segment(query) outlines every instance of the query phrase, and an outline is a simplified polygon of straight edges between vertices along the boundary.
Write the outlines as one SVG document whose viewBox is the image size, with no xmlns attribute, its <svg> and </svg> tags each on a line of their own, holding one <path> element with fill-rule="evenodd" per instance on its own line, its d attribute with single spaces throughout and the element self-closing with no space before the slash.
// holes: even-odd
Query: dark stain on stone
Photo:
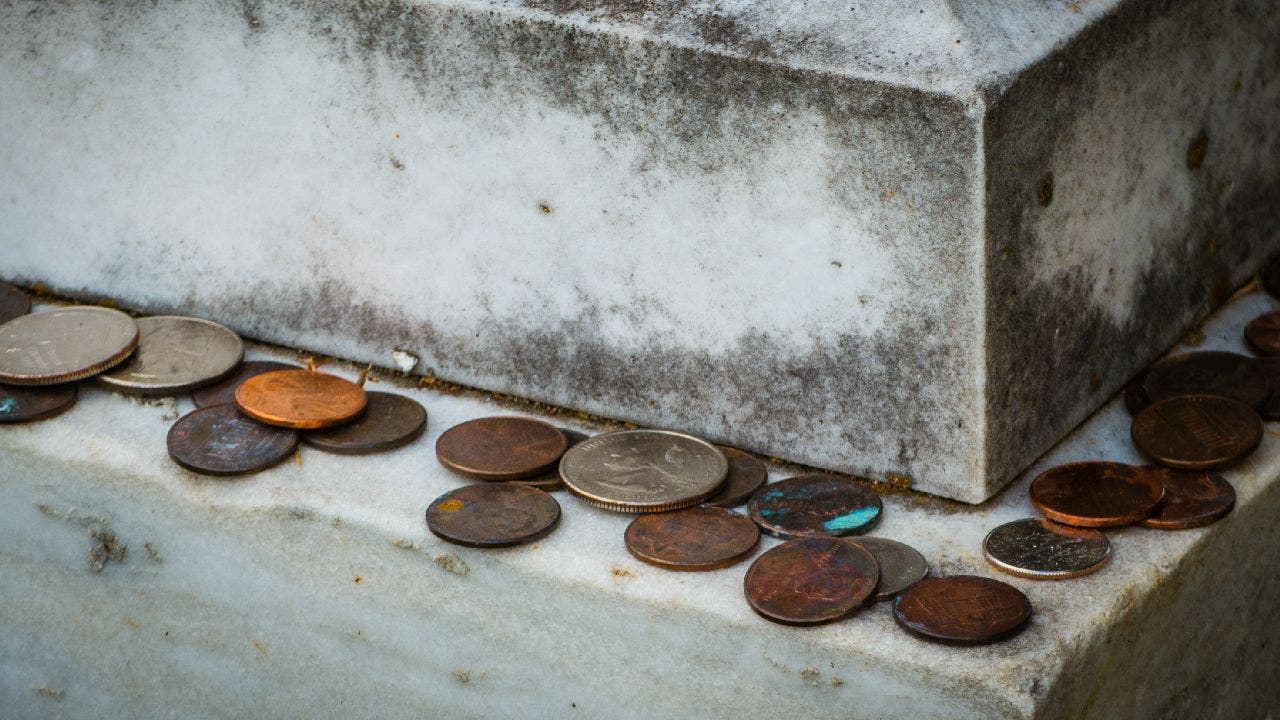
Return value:
<svg viewBox="0 0 1280 720">
<path fill-rule="evenodd" d="M 1052 172 L 1045 175 L 1041 180 L 1037 189 L 1037 198 L 1041 207 L 1046 207 L 1050 205 L 1053 199 L 1054 187 L 1054 178 Z"/>
<path fill-rule="evenodd" d="M 395 157 L 390 157 L 389 161 L 392 168 L 398 171 L 403 171 L 405 168 L 405 164 Z"/>
<path fill-rule="evenodd" d="M 240 0 L 241 12 L 242 17 L 252 34 L 262 32 L 265 28 L 263 21 L 261 19 L 261 0 Z"/>
<path fill-rule="evenodd" d="M 1204 161 L 1207 154 L 1209 141 L 1207 133 L 1202 130 L 1191 142 L 1188 148 L 1186 156 L 1186 162 L 1187 168 L 1194 171 L 1199 169 Z"/>
</svg>

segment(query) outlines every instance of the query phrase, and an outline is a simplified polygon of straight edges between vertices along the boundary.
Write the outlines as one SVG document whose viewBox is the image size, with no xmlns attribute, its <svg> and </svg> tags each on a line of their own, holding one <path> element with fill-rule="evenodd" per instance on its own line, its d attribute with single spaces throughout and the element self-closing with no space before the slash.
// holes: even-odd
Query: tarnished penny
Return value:
<svg viewBox="0 0 1280 720">
<path fill-rule="evenodd" d="M 149 395 L 171 394 L 182 392 L 218 381 L 234 371 L 243 360 L 243 343 L 236 333 L 217 323 L 197 318 L 174 316 L 153 316 L 136 320 L 140 335 L 137 348 L 130 359 L 100 376 L 99 381 L 115 389 Z"/>
<path fill-rule="evenodd" d="M 1280 311 L 1275 311 L 1260 316 L 1251 321 L 1245 328 L 1244 334 L 1247 342 L 1251 348 L 1259 354 L 1265 356 L 1280 356 Z"/>
<path fill-rule="evenodd" d="M 1042 518 L 1030 518 L 1006 523 L 991 530 L 983 541 L 983 552 L 987 560 L 998 569 L 1022 577 L 1034 579 L 1063 579 L 1079 577 L 1097 571 L 1108 563 L 1112 555 L 1110 542 L 1102 532 L 1094 529 L 1067 526 Z"/>
<path fill-rule="evenodd" d="M 354 420 L 365 410 L 367 400 L 365 391 L 357 384 L 336 376 L 312 370 L 299 369 L 268 372 L 248 379 L 235 392 L 237 406 L 252 418 L 271 425 L 299 429 L 313 429 L 333 426 Z"/>
<path fill-rule="evenodd" d="M 435 449 L 439 463 L 458 473 L 484 480 L 508 480 L 535 476 L 551 471 L 568 448 L 568 440 L 562 431 L 546 422 L 530 418 L 511 416 L 494 416 L 467 421 L 446 430 L 437 440 Z"/>
<path fill-rule="evenodd" d="M 1265 290 L 1274 297 L 1280 298 L 1280 255 L 1276 255 L 1268 259 L 1260 270 L 1259 275 L 1260 283 Z"/>
<path fill-rule="evenodd" d="M 1166 490 L 1165 500 L 1153 515 L 1143 520 L 1141 524 L 1146 527 L 1170 530 L 1188 529 L 1209 525 L 1230 513 L 1235 504 L 1235 491 L 1231 484 L 1219 475 L 1209 471 L 1187 471 L 1164 468 L 1152 468 L 1164 482 Z"/>
<path fill-rule="evenodd" d="M 1261 419 L 1251 407 L 1235 400 L 1211 395 L 1177 397 L 1155 403 L 1138 414 L 1133 421 L 1130 434 L 1137 448 L 1163 466 L 1191 470 L 1206 470 L 1230 466 L 1252 453 L 1261 441 L 1263 430 Z"/>
<path fill-rule="evenodd" d="M 29 296 L 17 287 L 7 283 L 0 282 L 0 325 L 20 316 L 28 314 L 31 310 L 31 302 Z"/>
<path fill-rule="evenodd" d="M 929 640 L 960 644 L 980 644 L 994 642 L 1014 635 L 1025 627 L 1032 614 L 1031 602 L 1022 592 L 1005 583 L 985 577 L 961 575 L 926 579 L 900 594 L 894 603 L 894 617 L 900 626 L 912 633 Z"/>
<path fill-rule="evenodd" d="M 235 404 L 235 392 L 248 379 L 265 373 L 278 370 L 301 369 L 296 365 L 273 361 L 246 361 L 230 376 L 211 385 L 194 390 L 191 394 L 192 400 L 197 407 L 209 407 L 222 404 Z"/>
<path fill-rule="evenodd" d="M 303 442 L 325 451 L 341 454 L 367 454 L 392 450 L 408 444 L 421 436 L 427 426 L 427 413 L 421 404 L 410 398 L 401 395 L 383 392 L 370 391 L 366 393 L 367 405 L 364 413 L 352 422 L 332 428 L 308 431 L 302 435 Z"/>
<path fill-rule="evenodd" d="M 1280 420 L 1280 356 L 1276 357 L 1266 357 L 1260 358 L 1255 361 L 1257 368 L 1267 376 L 1271 387 L 1275 389 L 1259 410 L 1259 414 L 1263 420 L 1272 421 Z"/>
<path fill-rule="evenodd" d="M 1151 403 L 1143 386 L 1147 375 L 1147 370 L 1143 370 L 1125 385 L 1122 392 L 1126 408 L 1131 415 L 1135 415 Z"/>
<path fill-rule="evenodd" d="M 560 464 L 560 473 L 569 491 L 591 504 L 606 509 L 623 512 L 658 512 L 677 509 L 700 503 L 719 489 L 728 472 L 728 461 L 717 447 L 701 439 L 671 431 L 649 430 L 630 430 L 603 434 L 581 443 L 565 453 Z"/>
<path fill-rule="evenodd" d="M 19 385 L 42 385 L 72 382 L 96 375 L 124 361 L 137 345 L 139 333 L 136 322 L 124 313 L 106 308 L 84 306 L 67 308 L 19 316 L 0 326 L 0 383 Z"/>
<path fill-rule="evenodd" d="M 768 473 L 763 464 L 753 456 L 740 450 L 724 446 L 718 446 L 727 459 L 729 469 L 724 483 L 718 492 L 705 501 L 705 504 L 728 508 L 745 503 L 767 481 Z"/>
<path fill-rule="evenodd" d="M 1164 486 L 1154 474 L 1141 467 L 1111 462 L 1078 462 L 1054 467 L 1040 474 L 1030 485 L 1030 500 L 1033 506 L 1051 520 L 1078 527 L 1116 527 L 1134 523 L 1152 514 L 1164 495 Z"/>
<path fill-rule="evenodd" d="M 564 483 L 559 473 L 558 462 L 556 467 L 542 474 L 528 478 L 521 478 L 507 481 L 526 485 L 548 491 L 564 489 Z M 566 436 L 570 448 L 592 437 L 584 433 L 574 430 L 560 427 L 561 432 Z"/>
<path fill-rule="evenodd" d="M 1190 395 L 1216 395 L 1234 399 L 1253 407 L 1260 407 L 1271 391 L 1266 377 L 1257 367 L 1253 358 L 1234 353 L 1213 351 L 1187 353 L 1171 358 L 1151 367 L 1143 384 L 1148 399 L 1153 403 L 1174 397 Z"/>
<path fill-rule="evenodd" d="M 865 532 L 873 527 L 879 520 L 883 510 L 881 500 L 877 493 L 852 480 L 836 476 L 816 474 L 793 477 L 764 487 L 750 500 L 748 507 L 750 516 L 766 533 L 785 538 L 813 535 L 844 535 Z"/>
<path fill-rule="evenodd" d="M 298 435 L 295 431 L 261 424 L 244 415 L 233 405 L 225 404 L 197 410 L 181 418 L 171 427 L 167 437 L 167 445 L 170 456 L 181 466 L 198 473 L 216 475 L 237 475 L 257 472 L 276 465 L 294 453 L 298 443 Z"/>
<path fill-rule="evenodd" d="M 554 498 L 542 490 L 512 483 L 480 483 L 465 486 L 446 493 L 431 503 L 426 512 L 426 521 L 431 532 L 452 543 L 475 547 L 499 547 L 529 542 L 545 536 L 555 528 L 560 518 L 560 506 Z"/>
<path fill-rule="evenodd" d="M 868 550 L 875 557 L 880 572 L 879 579 L 873 598 L 878 601 L 889 600 L 904 590 L 927 577 L 929 570 L 928 562 L 921 553 L 906 544 L 892 540 L 876 537 L 861 537 L 847 540 Z"/>
<path fill-rule="evenodd" d="M 641 515 L 631 522 L 624 534 L 626 547 L 631 554 L 642 561 L 671 570 L 697 571 L 723 568 L 737 563 L 752 554 L 758 544 L 760 535 L 757 527 L 749 518 L 724 508 L 701 505 L 676 511 Z"/>
<path fill-rule="evenodd" d="M 879 568 L 873 555 L 865 548 L 838 538 L 813 536 L 791 540 L 767 551 L 754 561 L 745 575 L 744 590 L 747 601 L 754 611 L 767 619 L 784 624 L 807 625 L 829 622 L 843 618 L 863 604 L 874 593 L 879 577 Z"/>
<path fill-rule="evenodd" d="M 65 384 L 56 386 L 30 387 L 0 385 L 0 424 L 28 422 L 50 418 L 60 414 L 73 406 L 78 398 L 77 386 L 73 384 Z"/>
</svg>

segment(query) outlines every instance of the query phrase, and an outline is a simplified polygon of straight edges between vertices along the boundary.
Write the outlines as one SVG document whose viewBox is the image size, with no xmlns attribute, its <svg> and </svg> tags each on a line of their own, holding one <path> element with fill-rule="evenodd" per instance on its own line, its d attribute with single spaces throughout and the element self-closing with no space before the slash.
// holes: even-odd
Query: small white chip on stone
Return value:
<svg viewBox="0 0 1280 720">
<path fill-rule="evenodd" d="M 402 372 L 406 374 L 412 372 L 419 362 L 419 357 L 412 353 L 398 349 L 392 352 L 392 355 L 395 367 Z"/>
</svg>

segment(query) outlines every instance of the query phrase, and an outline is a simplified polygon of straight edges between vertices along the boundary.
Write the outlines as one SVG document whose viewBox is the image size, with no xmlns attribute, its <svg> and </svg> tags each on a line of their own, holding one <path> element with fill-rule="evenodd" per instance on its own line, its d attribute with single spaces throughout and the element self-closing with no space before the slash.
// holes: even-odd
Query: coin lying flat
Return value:
<svg viewBox="0 0 1280 720">
<path fill-rule="evenodd" d="M 1280 311 L 1275 311 L 1260 316 L 1251 321 L 1245 328 L 1244 335 L 1249 346 L 1259 354 L 1265 356 L 1275 356 L 1280 355 Z"/>
<path fill-rule="evenodd" d="M 1154 474 L 1141 467 L 1111 462 L 1080 462 L 1054 467 L 1044 472 L 1033 481 L 1030 488 L 1030 501 L 1035 508 L 1054 521 L 1078 527 L 1114 527 L 1132 524 L 1152 514 L 1164 496 L 1164 486 Z"/>
<path fill-rule="evenodd" d="M 1028 598 L 1020 591 L 1006 583 L 983 577 L 962 575 L 927 579 L 918 583 L 898 596 L 894 603 L 894 616 L 899 625 L 908 631 L 926 639 L 954 644 L 984 644 L 1007 638 L 1021 631 L 1031 617 L 1032 607 Z"/>
<path fill-rule="evenodd" d="M 31 302 L 29 296 L 17 287 L 7 283 L 0 282 L 0 325 L 20 316 L 28 314 L 31 310 Z"/>
<path fill-rule="evenodd" d="M 873 554 L 880 571 L 879 579 L 873 598 L 878 601 L 891 599 L 904 590 L 927 577 L 929 570 L 928 564 L 924 556 L 912 547 L 897 541 L 875 537 L 860 537 L 846 541 L 859 545 Z"/>
<path fill-rule="evenodd" d="M 357 384 L 336 376 L 312 370 L 299 369 L 268 372 L 248 379 L 237 390 L 235 396 L 237 406 L 250 417 L 266 424 L 297 429 L 314 429 L 328 427 L 352 421 L 364 412 L 367 403 L 366 392 Z"/>
<path fill-rule="evenodd" d="M 243 359 L 243 343 L 237 334 L 222 325 L 203 319 L 175 316 L 153 316 L 136 320 L 140 335 L 137 348 L 130 359 L 100 376 L 99 381 L 115 389 L 149 395 L 174 394 L 215 382 L 235 371 Z"/>
<path fill-rule="evenodd" d="M 0 424 L 29 422 L 53 417 L 64 412 L 74 405 L 78 396 L 77 386 L 73 384 L 38 387 L 27 387 L 0 385 Z"/>
<path fill-rule="evenodd" d="M 134 320 L 122 312 L 105 308 L 83 306 L 30 314 L 17 317 L 0 327 L 0 383 L 19 385 L 46 385 L 77 381 L 100 373 L 124 361 L 137 345 L 139 332 Z"/>
<path fill-rule="evenodd" d="M 1276 255 L 1268 259 L 1260 270 L 1259 275 L 1260 283 L 1265 290 L 1274 297 L 1280 298 L 1280 255 Z"/>
<path fill-rule="evenodd" d="M 564 484 L 560 475 L 557 461 L 557 466 L 550 470 L 534 477 L 514 479 L 507 481 L 526 485 L 547 491 L 559 490 L 564 488 Z M 578 431 L 561 427 L 560 430 L 565 436 L 568 441 L 568 447 L 571 448 L 581 442 L 587 440 L 590 436 Z"/>
<path fill-rule="evenodd" d="M 729 462 L 729 469 L 724 483 L 718 492 L 705 501 L 705 504 L 728 508 L 745 503 L 767 480 L 767 471 L 762 463 L 750 454 L 730 447 L 718 446 Z"/>
<path fill-rule="evenodd" d="M 1259 407 L 1268 397 L 1270 389 L 1266 376 L 1257 368 L 1253 358 L 1230 352 L 1205 351 L 1188 353 L 1166 360 L 1150 368 L 1143 386 L 1149 400 L 1154 403 L 1173 397 L 1192 395 L 1216 395 L 1234 399 L 1253 407 Z"/>
<path fill-rule="evenodd" d="M 1000 570 L 1022 577 L 1034 579 L 1063 579 L 1079 577 L 1097 571 L 1108 563 L 1112 555 L 1111 545 L 1103 533 L 1094 529 L 1073 527 L 1059 524 L 1045 518 L 1030 518 L 1006 523 L 991 530 L 983 541 L 984 555 L 989 562 Z"/>
<path fill-rule="evenodd" d="M 550 533 L 559 523 L 561 508 L 554 498 L 542 490 L 512 483 L 479 483 L 465 486 L 446 493 L 431 503 L 426 512 L 426 521 L 431 532 L 452 543 L 475 547 L 501 547 L 533 541 Z"/>
<path fill-rule="evenodd" d="M 786 538 L 810 535 L 845 535 L 868 531 L 878 522 L 882 513 L 882 503 L 878 494 L 849 479 L 831 475 L 799 475 L 764 487 L 750 501 L 748 507 L 751 518 L 767 533 Z"/>
<path fill-rule="evenodd" d="M 1252 453 L 1261 442 L 1263 431 L 1261 419 L 1250 406 L 1232 399 L 1210 395 L 1179 396 L 1155 403 L 1138 414 L 1133 421 L 1130 434 L 1137 448 L 1163 466 L 1191 470 L 1207 470 L 1230 466 Z"/>
<path fill-rule="evenodd" d="M 1231 484 L 1219 475 L 1208 471 L 1185 471 L 1163 468 L 1152 468 L 1165 483 L 1166 493 L 1164 501 L 1153 515 L 1143 520 L 1141 524 L 1146 527 L 1171 530 L 1195 528 L 1211 524 L 1230 513 L 1235 503 L 1235 492 Z"/>
<path fill-rule="evenodd" d="M 1270 386 L 1275 389 L 1268 399 L 1258 410 L 1260 416 L 1263 420 L 1270 421 L 1280 420 L 1280 356 L 1266 357 L 1257 359 L 1255 363 L 1258 368 L 1268 379 Z"/>
<path fill-rule="evenodd" d="M 630 430 L 607 433 L 581 443 L 565 453 L 560 463 L 560 473 L 569 491 L 591 504 L 606 509 L 623 512 L 658 512 L 677 509 L 700 503 L 719 489 L 728 471 L 728 461 L 717 447 L 703 440 L 676 432 L 656 430 Z"/>
<path fill-rule="evenodd" d="M 301 369 L 299 366 L 281 362 L 269 361 L 246 361 L 231 375 L 215 383 L 192 391 L 191 396 L 196 407 L 209 407 L 222 404 L 235 404 L 235 391 L 248 379 L 265 373 L 278 370 Z"/>
<path fill-rule="evenodd" d="M 568 448 L 568 440 L 562 431 L 546 422 L 530 418 L 511 416 L 483 417 L 462 423 L 448 429 L 437 439 L 436 452 L 439 462 L 454 472 L 484 480 L 509 480 L 540 475 L 554 468 Z"/>
<path fill-rule="evenodd" d="M 639 516 L 626 529 L 624 537 L 627 550 L 640 560 L 666 569 L 692 571 L 720 569 L 735 564 L 752 554 L 758 544 L 760 535 L 757 526 L 747 517 L 723 508 L 702 505 L 665 513 L 652 513 Z"/>
<path fill-rule="evenodd" d="M 181 418 L 171 427 L 167 437 L 167 447 L 170 455 L 177 463 L 194 472 L 213 475 L 236 475 L 254 473 L 276 465 L 294 453 L 298 443 L 298 435 L 295 431 L 261 424 L 244 415 L 233 405 L 225 404 L 197 410 Z"/>
<path fill-rule="evenodd" d="M 1126 408 L 1131 415 L 1135 415 L 1151 403 L 1143 386 L 1147 375 L 1147 370 L 1143 370 L 1126 384 L 1122 392 Z"/>
<path fill-rule="evenodd" d="M 381 392 L 366 392 L 367 404 L 365 412 L 353 421 L 336 427 L 305 432 L 302 437 L 304 442 L 321 450 L 341 454 L 367 454 L 392 450 L 408 444 L 421 436 L 427 426 L 427 413 L 421 404 L 410 398 L 396 394 Z"/>
<path fill-rule="evenodd" d="M 879 568 L 873 555 L 865 548 L 838 538 L 814 536 L 790 540 L 762 554 L 749 568 L 744 579 L 744 594 L 753 610 L 767 619 L 784 624 L 807 625 L 829 622 L 843 618 L 863 604 L 876 588 L 879 576 Z"/>
</svg>

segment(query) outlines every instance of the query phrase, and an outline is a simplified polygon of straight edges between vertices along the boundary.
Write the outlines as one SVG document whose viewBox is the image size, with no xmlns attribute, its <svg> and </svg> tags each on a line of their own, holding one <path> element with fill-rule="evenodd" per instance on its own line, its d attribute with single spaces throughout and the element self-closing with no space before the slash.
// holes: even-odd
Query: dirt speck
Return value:
<svg viewBox="0 0 1280 720">
<path fill-rule="evenodd" d="M 164 560 L 163 556 L 159 553 L 151 542 L 146 542 L 143 546 L 149 560 L 155 563 L 162 563 Z"/>
<path fill-rule="evenodd" d="M 44 685 L 34 688 L 36 693 L 42 696 L 54 699 L 60 699 L 64 694 L 64 690 Z"/>
<path fill-rule="evenodd" d="M 406 539 L 396 539 L 390 544 L 394 547 L 404 550 L 416 552 L 420 552 L 421 549 L 418 545 L 411 541 Z"/>
<path fill-rule="evenodd" d="M 1207 154 L 1209 140 L 1206 131 L 1201 131 L 1191 142 L 1187 151 L 1186 162 L 1188 169 L 1195 171 L 1200 168 Z"/>
<path fill-rule="evenodd" d="M 631 570 L 618 566 L 611 567 L 611 572 L 614 577 L 630 579 L 637 577 Z"/>
<path fill-rule="evenodd" d="M 87 561 L 91 572 L 101 572 L 109 562 L 123 562 L 127 557 L 128 552 L 127 548 L 109 528 L 95 528 L 90 531 L 90 537 L 98 543 L 87 552 Z"/>
<path fill-rule="evenodd" d="M 433 559 L 436 564 L 443 569 L 451 573 L 461 576 L 466 576 L 470 571 L 469 567 L 461 558 L 454 554 L 450 553 L 443 553 L 435 556 Z"/>
<path fill-rule="evenodd" d="M 806 684 L 812 687 L 818 687 L 821 683 L 821 672 L 817 669 L 813 667 L 806 667 L 800 671 L 799 675 Z"/>
<path fill-rule="evenodd" d="M 390 157 L 389 161 L 392 168 L 399 171 L 403 171 L 405 167 L 404 163 L 398 159 L 394 157 Z"/>
<path fill-rule="evenodd" d="M 253 646 L 258 652 L 264 656 L 268 655 L 268 651 L 265 645 L 258 639 L 254 638 L 251 642 Z"/>
</svg>

